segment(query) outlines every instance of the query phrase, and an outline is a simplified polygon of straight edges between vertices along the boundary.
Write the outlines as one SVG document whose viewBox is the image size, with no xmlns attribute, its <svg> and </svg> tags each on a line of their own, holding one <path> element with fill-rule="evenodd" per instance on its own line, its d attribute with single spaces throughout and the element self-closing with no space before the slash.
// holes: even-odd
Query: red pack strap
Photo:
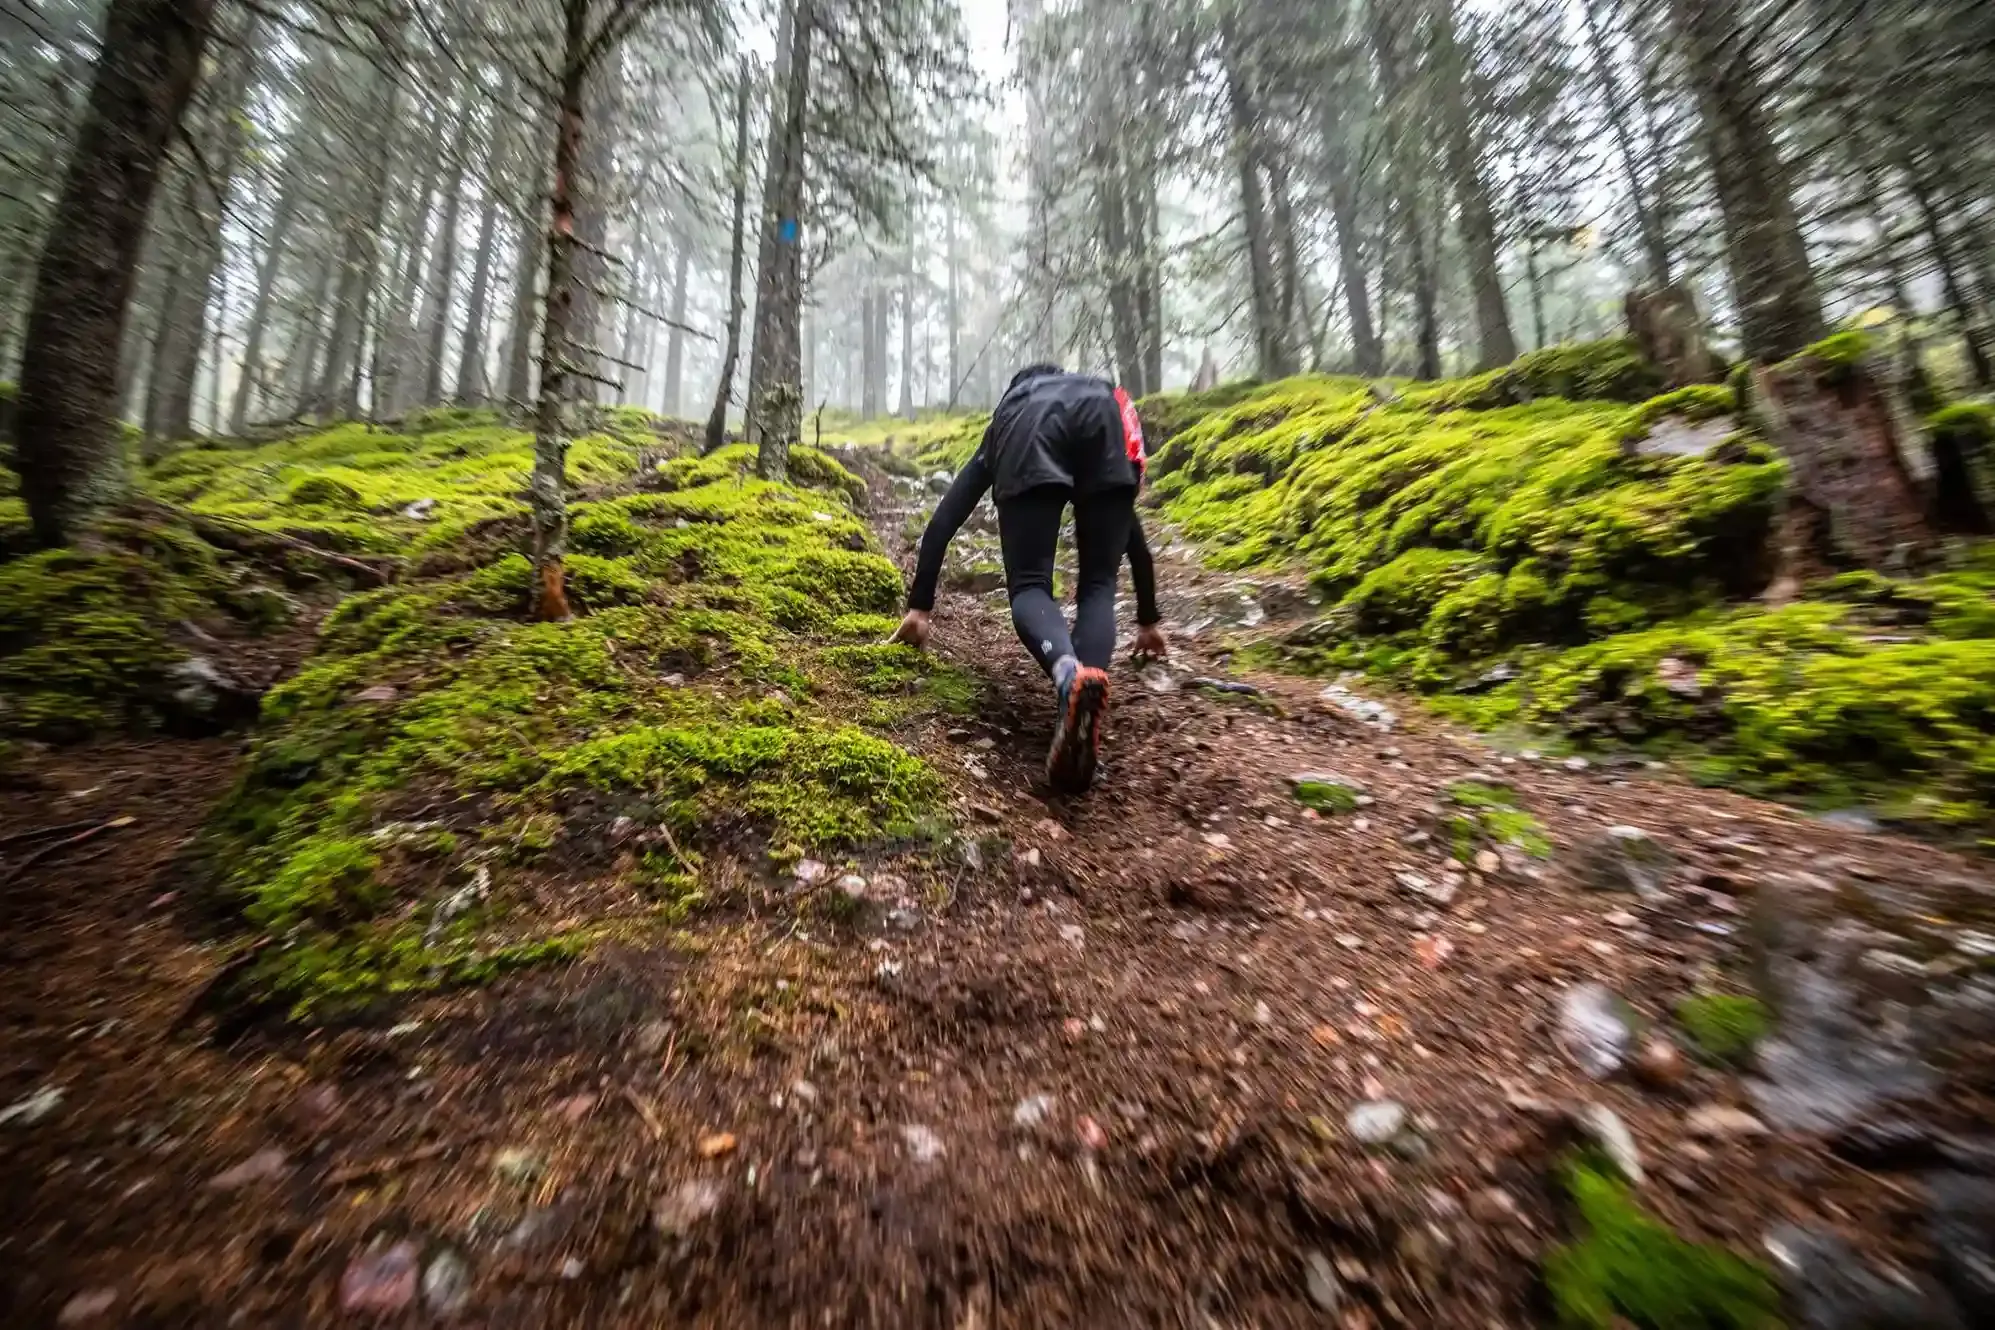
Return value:
<svg viewBox="0 0 1995 1330">
<path fill-rule="evenodd" d="M 1131 399 L 1124 388 L 1118 386 L 1113 393 L 1120 412 L 1127 458 L 1138 467 L 1140 473 L 1148 468 L 1145 445 L 1140 418 Z"/>
</svg>

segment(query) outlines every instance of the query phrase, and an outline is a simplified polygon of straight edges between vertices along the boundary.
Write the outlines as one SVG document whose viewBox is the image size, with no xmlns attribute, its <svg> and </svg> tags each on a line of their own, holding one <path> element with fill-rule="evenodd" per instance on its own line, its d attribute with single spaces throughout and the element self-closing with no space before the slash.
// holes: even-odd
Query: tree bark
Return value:
<svg viewBox="0 0 1995 1330">
<path fill-rule="evenodd" d="M 809 101 L 812 48 L 816 18 L 816 0 L 792 0 L 793 16 L 784 114 L 771 142 L 774 187 L 765 198 L 764 251 L 768 258 L 759 275 L 756 326 L 751 359 L 749 417 L 758 447 L 757 471 L 765 480 L 786 480 L 788 452 L 800 429 L 801 212 L 804 199 L 804 140 Z"/>
<path fill-rule="evenodd" d="M 877 306 L 882 297 L 870 280 L 861 297 L 862 346 L 861 397 L 861 418 L 871 420 L 880 414 L 882 349 L 879 336 L 881 323 L 877 316 Z"/>
<path fill-rule="evenodd" d="M 1371 300 L 1363 258 L 1358 184 L 1352 167 L 1350 145 L 1343 109 L 1343 89 L 1334 87 L 1324 96 L 1321 106 L 1321 133 L 1333 223 L 1336 233 L 1338 272 L 1351 328 L 1354 367 L 1360 375 L 1376 376 L 1384 373 L 1384 350 L 1373 320 Z"/>
<path fill-rule="evenodd" d="M 899 369 L 899 401 L 897 414 L 905 419 L 913 420 L 915 413 L 913 390 L 915 302 L 913 221 L 911 217 L 908 242 L 904 258 L 900 296 L 901 338 Z"/>
<path fill-rule="evenodd" d="M 67 545 L 84 534 L 102 508 L 120 495 L 124 482 L 121 440 L 115 428 L 117 358 L 145 223 L 166 149 L 191 97 L 213 20 L 213 0 L 111 0 L 88 105 L 40 261 L 26 331 L 16 409 L 17 462 L 34 538 L 45 547 Z"/>
<path fill-rule="evenodd" d="M 742 283 L 744 263 L 750 103 L 750 68 L 745 59 L 739 70 L 736 109 L 736 132 L 733 172 L 734 189 L 728 283 L 728 313 L 726 337 L 718 378 L 715 400 L 707 422 L 704 452 L 718 451 L 725 441 L 726 415 L 737 367 L 741 328 L 744 313 Z"/>
<path fill-rule="evenodd" d="M 537 190 L 529 203 L 529 215 L 520 219 L 512 315 L 506 350 L 505 394 L 509 401 L 523 407 L 533 399 L 533 380 L 535 311 L 539 305 L 538 277 L 545 265 L 546 236 L 541 224 L 544 211 L 544 202 Z"/>
<path fill-rule="evenodd" d="M 568 538 L 565 465 L 569 443 L 565 417 L 570 397 L 570 325 L 577 305 L 575 251 L 577 177 L 582 167 L 584 98 L 589 0 L 563 0 L 564 41 L 550 205 L 547 284 L 542 333 L 533 466 L 529 487 L 535 591 L 534 616 L 543 621 L 559 621 L 572 617 L 565 591 L 565 555 Z"/>
<path fill-rule="evenodd" d="M 1675 23 L 1685 46 L 1685 62 L 1697 95 L 1705 147 L 1719 198 L 1727 262 L 1748 355 L 1760 361 L 1783 361 L 1826 335 L 1821 300 L 1795 211 L 1790 174 L 1774 139 L 1765 94 L 1752 51 L 1739 49 L 1738 36 L 1746 23 L 1736 0 L 1671 0 Z"/>
<path fill-rule="evenodd" d="M 438 257 L 432 269 L 422 327 L 424 376 L 421 402 L 434 406 L 443 400 L 444 353 L 449 327 L 448 315 L 456 273 L 458 242 L 457 236 L 466 170 L 454 161 L 450 168 L 450 181 L 439 227 L 437 243 Z M 473 117 L 466 98 L 466 127 L 458 143 L 461 149 L 470 136 Z"/>
</svg>

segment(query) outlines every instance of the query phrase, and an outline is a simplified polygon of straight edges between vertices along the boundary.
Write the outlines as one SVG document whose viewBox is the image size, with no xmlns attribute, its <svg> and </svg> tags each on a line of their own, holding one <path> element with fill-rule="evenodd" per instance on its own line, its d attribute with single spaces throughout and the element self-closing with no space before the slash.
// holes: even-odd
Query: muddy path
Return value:
<svg viewBox="0 0 1995 1330">
<path fill-rule="evenodd" d="M 1103 782 L 1087 799 L 1055 800 L 1038 784 L 1052 697 L 1013 639 L 1000 594 L 945 593 L 935 649 L 979 681 L 977 716 L 906 734 L 951 780 L 964 834 L 951 845 L 821 866 L 852 880 L 839 918 L 799 912 L 793 883 L 749 887 L 672 938 L 603 947 L 578 964 L 408 1006 L 393 1021 L 315 1032 L 217 1033 L 186 1017 L 218 954 L 171 907 L 173 854 L 232 773 L 234 745 L 114 746 L 40 755 L 0 803 L 6 828 L 121 814 L 138 820 L 94 858 L 53 862 L 59 909 L 9 911 L 0 1107 L 27 1105 L 0 1128 L 5 1324 L 635 1326 L 1525 1326 L 1546 1322 L 1536 1271 L 1565 1224 L 1548 1173 L 1580 1103 L 1611 1109 L 1639 1151 L 1645 1203 L 1685 1233 L 1753 1250 L 1791 1224 L 1966 1300 L 1988 1230 L 1969 1221 L 1989 1162 L 1987 879 L 1982 865 L 1644 770 L 1501 753 L 1412 713 L 1387 730 L 1315 681 L 1255 677 L 1238 693 L 1192 682 L 1231 678 L 1211 644 L 1231 605 L 1278 616 L 1293 599 L 1202 572 L 1177 548 L 1162 559 L 1178 654 L 1167 672 L 1117 666 Z M 1761 1075 L 1664 1058 L 1638 1078 L 1639 1038 L 1596 1080 L 1562 1037 L 1562 1004 L 1595 982 L 1668 1035 L 1677 1002 L 1705 988 L 1777 987 L 1785 1017 Z M 1451 861 L 1460 782 L 1502 788 L 1543 833 L 1547 857 L 1488 842 Z M 1298 773 L 1335 778 L 1357 806 L 1319 815 L 1294 797 Z M 1656 853 L 1646 896 L 1602 848 L 1623 848 L 1633 827 Z M 898 544 L 910 515 L 882 485 L 880 526 Z"/>
</svg>

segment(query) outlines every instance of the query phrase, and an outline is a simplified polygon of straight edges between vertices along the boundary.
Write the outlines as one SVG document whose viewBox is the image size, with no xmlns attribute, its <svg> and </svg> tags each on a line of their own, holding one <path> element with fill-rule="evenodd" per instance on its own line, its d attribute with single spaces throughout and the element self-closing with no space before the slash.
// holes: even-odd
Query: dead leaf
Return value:
<svg viewBox="0 0 1995 1330">
<path fill-rule="evenodd" d="M 697 1147 L 702 1158 L 713 1159 L 733 1153 L 739 1144 L 734 1134 L 727 1132 L 720 1132 L 703 1137 Z"/>
</svg>

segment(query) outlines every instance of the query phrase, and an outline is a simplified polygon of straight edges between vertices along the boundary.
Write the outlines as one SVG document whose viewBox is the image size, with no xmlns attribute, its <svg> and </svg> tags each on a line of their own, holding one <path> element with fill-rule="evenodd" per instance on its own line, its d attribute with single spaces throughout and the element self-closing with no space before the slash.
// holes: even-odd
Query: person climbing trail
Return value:
<svg viewBox="0 0 1995 1330">
<path fill-rule="evenodd" d="M 1021 369 L 1009 385 L 975 454 L 957 475 L 922 535 L 906 616 L 890 640 L 925 648 L 930 636 L 937 580 L 948 545 L 988 490 L 996 503 L 1006 583 L 1016 632 L 1057 691 L 1057 722 L 1045 769 L 1049 783 L 1062 790 L 1084 792 L 1093 782 L 1108 699 L 1108 667 L 1116 647 L 1116 576 L 1125 553 L 1129 559 L 1138 602 L 1137 655 L 1162 656 L 1167 650 L 1156 602 L 1154 564 L 1134 508 L 1146 461 L 1140 424 L 1125 392 L 1099 378 L 1069 373 L 1047 363 Z M 1071 634 L 1051 586 L 1061 518 L 1070 503 L 1074 510 L 1078 568 L 1076 611 Z"/>
</svg>

